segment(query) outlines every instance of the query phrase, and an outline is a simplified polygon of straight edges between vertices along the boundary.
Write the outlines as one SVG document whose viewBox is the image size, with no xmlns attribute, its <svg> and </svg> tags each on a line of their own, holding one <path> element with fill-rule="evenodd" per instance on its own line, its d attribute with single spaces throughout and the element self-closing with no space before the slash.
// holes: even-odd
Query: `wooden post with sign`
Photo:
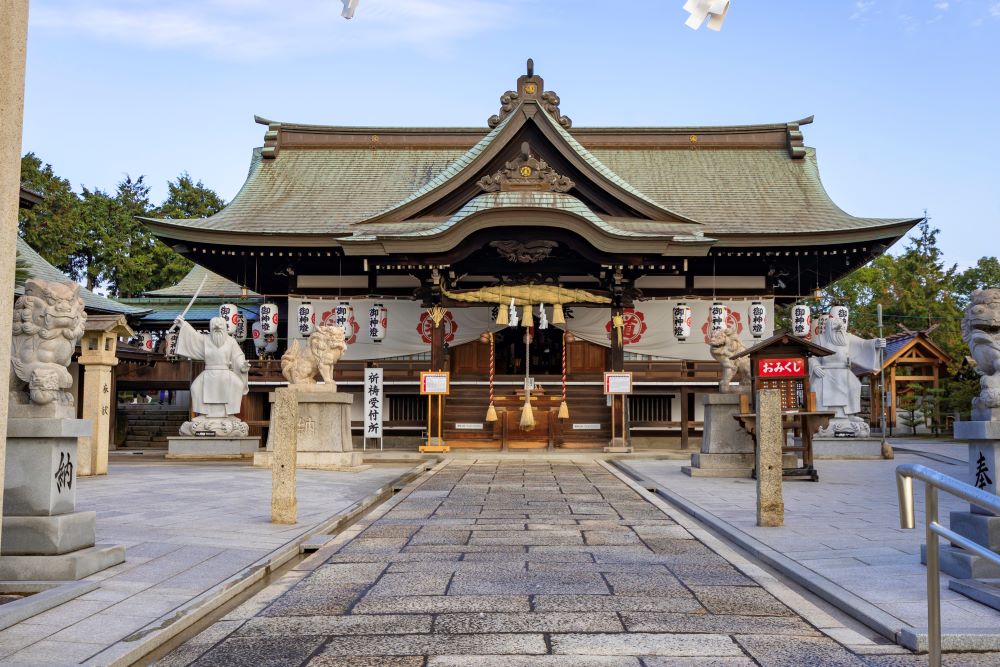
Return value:
<svg viewBox="0 0 1000 667">
<path fill-rule="evenodd" d="M 604 393 L 611 397 L 611 439 L 609 445 L 603 449 L 608 453 L 632 453 L 632 448 L 628 445 L 627 428 L 627 416 L 626 403 L 628 395 L 632 393 L 632 372 L 604 372 Z M 616 408 L 619 403 L 621 407 L 620 430 L 621 437 L 616 437 Z"/>
<path fill-rule="evenodd" d="M 445 444 L 443 438 L 443 409 L 444 397 L 450 393 L 450 374 L 446 371 L 425 371 L 420 374 L 420 394 L 428 396 L 427 418 L 428 422 L 427 429 L 427 443 L 419 447 L 420 453 L 445 453 L 450 451 L 450 447 Z M 437 400 L 437 437 L 432 436 L 433 416 L 433 404 L 435 396 Z"/>
</svg>

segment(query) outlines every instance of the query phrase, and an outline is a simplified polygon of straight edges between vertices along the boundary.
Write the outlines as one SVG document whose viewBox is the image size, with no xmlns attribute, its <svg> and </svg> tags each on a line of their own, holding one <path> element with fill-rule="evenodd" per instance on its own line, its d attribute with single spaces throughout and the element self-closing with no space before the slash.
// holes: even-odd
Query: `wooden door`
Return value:
<svg viewBox="0 0 1000 667">
<path fill-rule="evenodd" d="M 490 360 L 489 345 L 476 340 L 449 349 L 451 374 L 469 376 L 488 376 Z"/>
<path fill-rule="evenodd" d="M 567 354 L 568 373 L 597 374 L 603 373 L 608 368 L 607 359 L 609 349 L 586 341 L 578 340 L 569 344 Z"/>
</svg>

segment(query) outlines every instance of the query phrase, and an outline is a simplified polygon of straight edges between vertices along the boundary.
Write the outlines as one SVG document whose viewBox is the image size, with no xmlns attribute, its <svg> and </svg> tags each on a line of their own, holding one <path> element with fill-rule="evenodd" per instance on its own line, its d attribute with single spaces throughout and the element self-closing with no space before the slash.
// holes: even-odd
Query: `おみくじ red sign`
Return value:
<svg viewBox="0 0 1000 667">
<path fill-rule="evenodd" d="M 758 359 L 758 377 L 766 378 L 781 377 L 800 377 L 805 375 L 807 370 L 805 359 L 801 358 L 774 358 L 770 359 Z"/>
</svg>

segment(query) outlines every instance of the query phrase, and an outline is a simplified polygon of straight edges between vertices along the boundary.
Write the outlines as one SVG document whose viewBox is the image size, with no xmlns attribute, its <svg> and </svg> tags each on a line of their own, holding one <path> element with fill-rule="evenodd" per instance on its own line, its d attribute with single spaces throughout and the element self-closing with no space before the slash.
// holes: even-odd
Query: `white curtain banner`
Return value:
<svg viewBox="0 0 1000 667">
<path fill-rule="evenodd" d="M 687 298 L 638 302 L 634 308 L 626 309 L 623 339 L 626 352 L 683 360 L 711 360 L 708 344 L 710 323 L 709 312 L 712 303 L 719 300 L 728 310 L 727 324 L 735 327 L 747 348 L 758 341 L 750 335 L 749 312 L 753 301 L 760 301 L 768 311 L 763 339 L 773 335 L 774 299 L 718 300 Z M 352 305 L 354 315 L 348 326 L 348 348 L 343 358 L 347 360 L 372 360 L 429 352 L 433 324 L 427 311 L 414 301 L 379 299 L 344 299 Z M 447 308 L 442 325 L 445 329 L 445 342 L 452 347 L 476 340 L 484 331 L 502 329 L 493 322 L 493 306 Z M 610 347 L 611 321 L 609 307 L 578 307 L 572 307 L 572 317 L 567 317 L 567 329 L 580 339 L 605 347 Z M 289 297 L 289 310 L 296 313 L 303 300 L 313 304 L 317 324 L 333 324 L 337 301 Z M 692 308 L 692 332 L 685 342 L 673 336 L 672 309 L 680 300 Z M 382 303 L 387 310 L 385 339 L 379 343 L 373 342 L 367 324 L 369 311 L 373 303 Z M 296 326 L 289 333 L 291 340 L 304 338 Z M 548 320 L 552 320 L 551 307 L 547 306 Z"/>
</svg>

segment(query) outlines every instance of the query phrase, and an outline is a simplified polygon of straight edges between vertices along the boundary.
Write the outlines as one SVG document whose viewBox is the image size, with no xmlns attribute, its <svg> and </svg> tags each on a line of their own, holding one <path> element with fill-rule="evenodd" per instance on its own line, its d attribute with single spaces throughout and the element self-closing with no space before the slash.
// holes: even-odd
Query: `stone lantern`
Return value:
<svg viewBox="0 0 1000 667">
<path fill-rule="evenodd" d="M 107 475 L 109 446 L 111 435 L 112 412 L 115 408 L 114 384 L 112 376 L 113 368 L 119 363 L 116 354 L 118 338 L 127 338 L 134 335 L 123 315 L 105 314 L 96 314 L 88 316 L 80 345 L 79 364 L 85 369 L 82 402 L 83 409 L 82 418 L 92 422 L 92 436 L 79 437 L 77 476 Z"/>
</svg>

